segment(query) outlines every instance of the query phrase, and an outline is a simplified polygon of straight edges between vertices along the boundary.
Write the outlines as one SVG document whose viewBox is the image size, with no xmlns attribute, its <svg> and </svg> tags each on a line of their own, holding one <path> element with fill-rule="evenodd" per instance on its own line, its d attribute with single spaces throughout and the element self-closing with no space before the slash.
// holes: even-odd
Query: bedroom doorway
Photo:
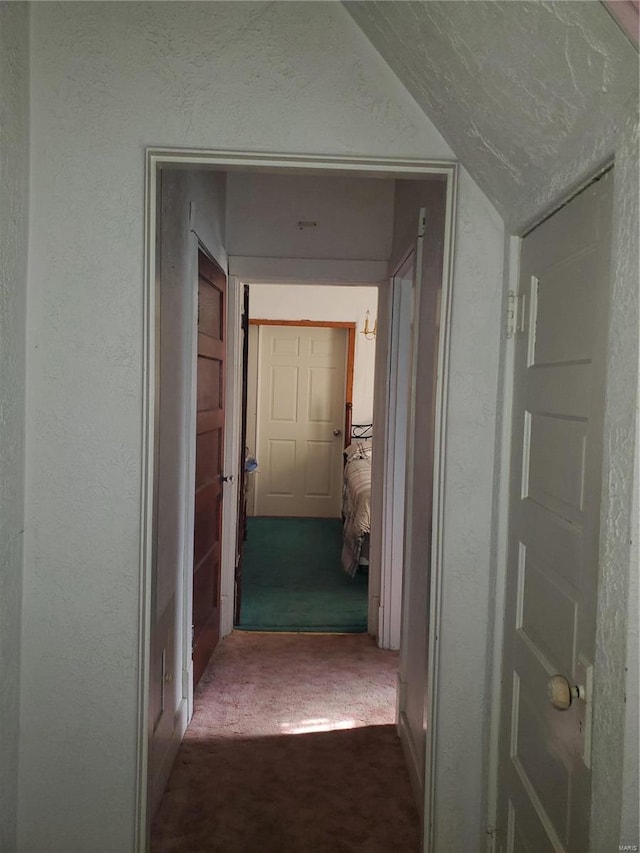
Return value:
<svg viewBox="0 0 640 853">
<path fill-rule="evenodd" d="M 256 450 L 259 464 L 253 479 L 253 514 L 261 516 L 292 517 L 339 517 L 343 449 L 348 444 L 346 414 L 352 406 L 355 345 L 355 323 L 342 322 L 266 320 L 250 318 L 249 359 L 247 382 L 251 411 L 247 411 L 248 441 Z M 250 332 L 257 327 L 257 336 Z"/>
<path fill-rule="evenodd" d="M 358 331 L 377 308 L 377 288 L 339 287 L 304 285 L 251 285 L 246 322 L 247 364 L 243 381 L 245 448 L 247 463 L 239 524 L 243 538 L 236 574 L 236 627 L 245 630 L 264 630 L 363 633 L 368 630 L 368 533 L 370 526 L 370 463 L 365 474 L 366 531 L 356 536 L 353 522 L 349 525 L 350 539 L 344 541 L 345 511 L 343 496 L 346 471 L 367 465 L 367 461 L 349 460 L 354 404 L 357 417 L 367 417 L 367 436 L 371 435 L 376 341 L 370 333 L 360 341 Z"/>
</svg>

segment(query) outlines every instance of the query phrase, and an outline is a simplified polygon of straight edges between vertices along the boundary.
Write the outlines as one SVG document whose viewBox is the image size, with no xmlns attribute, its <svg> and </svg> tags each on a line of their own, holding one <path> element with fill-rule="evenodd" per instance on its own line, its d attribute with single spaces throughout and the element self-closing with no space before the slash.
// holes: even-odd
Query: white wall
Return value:
<svg viewBox="0 0 640 853">
<path fill-rule="evenodd" d="M 16 839 L 19 713 L 20 697 L 20 643 L 22 592 L 24 513 L 25 353 L 28 226 L 29 80 L 28 65 L 29 33 L 29 9 L 27 4 L 0 4 L 0 11 L 0 197 L 2 201 L 0 208 L 0 655 L 0 850 L 10 853 L 15 849 Z"/>
<path fill-rule="evenodd" d="M 140 595 L 143 273 L 144 145 L 154 145 L 346 155 L 451 158 L 451 150 L 337 3 L 196 3 L 120 4 L 93 2 L 36 4 L 32 9 L 32 134 L 27 361 L 26 504 L 19 802 L 19 844 L 22 853 L 124 853 L 133 849 L 138 695 L 138 628 Z M 491 388 L 495 383 L 496 326 L 487 321 L 487 339 L 468 334 L 492 314 L 500 270 L 500 225 L 478 188 L 465 176 L 460 185 L 452 350 L 455 367 L 450 401 L 452 484 L 463 483 L 462 495 L 450 490 L 448 531 L 454 578 L 473 575 L 472 589 L 482 585 L 487 545 L 482 506 L 477 524 L 467 514 L 492 486 L 481 437 L 491 428 Z M 470 636 L 482 635 L 488 618 L 481 606 L 449 598 L 454 620 Z M 460 769 L 452 764 L 441 771 L 451 779 L 451 809 L 463 814 L 467 806 L 452 784 Z M 481 390 L 468 393 L 471 374 Z M 475 692 L 483 667 L 473 673 Z"/>
<path fill-rule="evenodd" d="M 357 259 L 387 260 L 390 253 L 394 187 L 394 180 L 336 176 L 292 175 L 231 172 L 228 177 L 227 246 L 229 254 L 256 257 Z M 298 221 L 318 223 L 315 227 L 299 228 Z"/>
<path fill-rule="evenodd" d="M 491 706 L 487 680 L 477 674 L 487 666 L 487 640 L 492 603 L 489 582 L 493 569 L 491 543 L 493 519 L 492 494 L 497 485 L 494 476 L 498 357 L 503 321 L 502 306 L 504 225 L 500 217 L 464 168 L 459 173 L 459 199 L 463 201 L 457 220 L 458 245 L 455 257 L 447 417 L 442 600 L 437 718 L 438 722 L 435 787 L 436 797 L 436 851 L 484 849 L 486 778 L 483 765 L 484 749 L 484 722 Z"/>
<path fill-rule="evenodd" d="M 584 2 L 459 2 L 390 3 L 383 0 L 345 3 L 347 9 L 445 137 L 515 234 L 536 221 L 537 211 L 544 211 L 570 190 L 583 183 L 587 164 L 599 165 L 617 148 L 625 113 L 638 103 L 638 51 L 608 13 L 604 3 Z"/>
<path fill-rule="evenodd" d="M 373 409 L 373 396 L 376 340 L 368 340 L 360 333 L 364 325 L 366 312 L 370 310 L 370 326 L 374 323 L 377 313 L 378 287 L 345 287 L 325 285 L 281 285 L 262 284 L 251 285 L 249 309 L 251 319 L 307 320 L 352 322 L 356 324 L 353 396 L 353 423 L 368 423 L 372 421 Z"/>
<path fill-rule="evenodd" d="M 625 723 L 625 657 L 638 631 L 638 610 L 627 612 L 628 588 L 637 564 L 629 552 L 632 512 L 635 408 L 639 396 L 637 354 L 639 334 L 638 307 L 638 104 L 639 60 L 637 48 L 626 38 L 601 2 L 461 3 L 393 3 L 371 0 L 346 4 L 351 14 L 440 130 L 508 224 L 510 233 L 520 234 L 564 201 L 608 162 L 615 159 L 612 286 L 608 386 L 604 435 L 606 484 L 602 499 L 597 654 L 595 664 L 592 850 L 604 850 L 619 837 L 623 755 L 633 754 L 637 776 L 638 730 Z M 492 624 L 503 618 L 498 611 Z"/>
<path fill-rule="evenodd" d="M 629 786 L 637 785 L 640 748 L 637 719 L 626 711 L 625 695 L 637 696 L 637 667 L 634 671 L 640 613 L 633 603 L 637 595 L 638 567 L 637 512 L 640 505 L 638 494 L 638 448 L 634 443 L 640 392 L 638 349 L 640 338 L 640 259 L 638 253 L 639 213 L 638 102 L 635 96 L 630 99 L 626 113 L 619 122 L 620 139 L 615 154 L 612 236 L 612 257 L 607 382 L 604 430 L 603 488 L 601 503 L 600 563 L 594 684 L 592 850 L 604 849 L 612 838 L 621 840 L 620 826 L 627 832 L 638 820 L 638 801 L 629 801 Z"/>
<path fill-rule="evenodd" d="M 623 796 L 620 841 L 621 845 L 637 844 L 640 837 L 640 822 L 639 818 L 640 800 L 638 765 L 639 750 L 638 745 L 640 699 L 639 680 L 640 669 L 639 652 L 638 611 L 640 607 L 638 586 L 639 582 L 640 567 L 638 557 L 640 530 L 640 507 L 638 501 L 638 487 L 640 460 L 636 451 L 631 537 L 632 549 L 631 571 L 629 584 L 627 617 L 629 625 L 627 640 L 627 653 L 625 677 L 625 726 L 623 772 Z M 640 425 L 636 423 L 636 448 L 640 440 Z"/>
<path fill-rule="evenodd" d="M 435 306 L 422 299 L 417 370 L 413 518 L 413 533 L 410 545 L 409 610 L 404 628 L 410 634 L 400 676 L 406 680 L 406 725 L 418 768 L 422 770 L 427 726 L 437 727 L 435 793 L 435 850 L 481 850 L 485 779 L 483 764 L 483 731 L 490 698 L 484 677 L 478 678 L 478 671 L 486 666 L 486 641 L 490 600 L 492 505 L 495 431 L 496 427 L 498 348 L 501 331 L 503 224 L 500 217 L 463 168 L 459 174 L 459 201 L 456 254 L 454 259 L 448 393 L 445 442 L 444 527 L 442 534 L 442 619 L 439 636 L 439 679 L 435 721 L 430 716 L 426 679 L 428 626 L 420 620 L 420 613 L 429 608 L 430 530 L 421 520 L 430 515 L 431 502 L 424 478 L 429 463 L 432 351 L 423 331 Z M 424 279 L 437 281 L 440 275 L 439 247 L 443 238 L 438 214 L 442 207 L 443 185 L 402 181 L 396 188 L 394 259 L 399 260 L 406 250 L 407 239 L 415 239 L 419 207 L 426 207 Z"/>
<path fill-rule="evenodd" d="M 418 314 L 414 302 L 411 363 L 415 364 L 416 375 L 410 388 L 407 445 L 406 513 L 412 517 L 405 519 L 405 535 L 403 577 L 403 599 L 404 605 L 399 678 L 402 685 L 402 698 L 400 702 L 400 728 L 406 751 L 411 760 L 414 785 L 423 797 L 425 771 L 427 676 L 429 666 L 428 621 L 424 616 L 430 608 L 432 531 L 430 524 L 419 523 L 418 519 L 430 518 L 432 511 L 435 410 L 435 392 L 438 345 L 435 314 L 444 268 L 446 205 L 446 182 L 438 181 L 398 181 L 394 215 L 393 270 L 418 239 L 420 209 L 424 207 L 426 226 L 422 244 L 422 257 L 414 261 L 421 271 L 414 298 L 418 300 Z M 372 539 L 372 550 L 375 556 L 380 538 L 379 532 Z"/>
</svg>

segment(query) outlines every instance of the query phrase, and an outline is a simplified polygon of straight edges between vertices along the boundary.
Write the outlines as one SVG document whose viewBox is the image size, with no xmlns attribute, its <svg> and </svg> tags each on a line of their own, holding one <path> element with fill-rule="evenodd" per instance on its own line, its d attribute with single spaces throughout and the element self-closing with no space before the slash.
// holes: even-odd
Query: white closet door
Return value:
<svg viewBox="0 0 640 853">
<path fill-rule="evenodd" d="M 525 238 L 522 247 L 518 325 L 516 335 L 508 572 L 504 641 L 501 760 L 499 782 L 499 850 L 537 853 L 584 853 L 589 847 L 591 714 L 602 471 L 602 444 L 609 281 L 612 172 L 607 174 Z M 548 691 L 555 684 L 555 705 L 561 704 L 563 690 L 571 704 L 566 710 L 557 710 Z"/>
</svg>

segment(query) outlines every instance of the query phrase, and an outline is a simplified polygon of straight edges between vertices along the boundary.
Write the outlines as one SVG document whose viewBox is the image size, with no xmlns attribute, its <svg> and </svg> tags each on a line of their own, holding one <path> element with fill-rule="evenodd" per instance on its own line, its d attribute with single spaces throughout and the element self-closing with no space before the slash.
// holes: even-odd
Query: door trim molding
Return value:
<svg viewBox="0 0 640 853">
<path fill-rule="evenodd" d="M 438 710 L 437 695 L 438 691 L 442 603 L 442 588 L 444 533 L 445 477 L 451 324 L 458 170 L 454 169 L 447 182 L 440 322 L 437 361 L 437 378 L 435 398 L 433 490 L 430 607 L 428 629 L 429 633 L 427 687 L 425 707 L 426 719 L 432 721 L 426 732 L 424 832 L 424 853 L 431 853 L 435 845 L 436 751 L 438 727 Z"/>
<path fill-rule="evenodd" d="M 151 628 L 151 605 L 156 541 L 154 496 L 158 474 L 156 458 L 157 430 L 159 331 L 158 327 L 159 273 L 156 257 L 157 224 L 156 215 L 158 175 L 163 167 L 179 166 L 231 168 L 248 170 L 269 168 L 286 173 L 331 174 L 352 174 L 361 177 L 396 177 L 422 179 L 430 175 L 444 177 L 447 182 L 447 196 L 438 370 L 434 471 L 432 592 L 429 619 L 429 676 L 425 701 L 432 724 L 427 731 L 424 832 L 424 853 L 430 853 L 433 845 L 435 764 L 437 728 L 437 693 L 441 600 L 442 538 L 448 373 L 458 164 L 455 160 L 358 157 L 163 147 L 150 147 L 145 150 L 143 292 L 143 351 L 141 500 L 140 505 L 140 564 L 139 583 L 137 727 L 134 842 L 137 853 L 146 852 L 151 819 L 148 797 L 149 747 L 149 680 Z"/>
<path fill-rule="evenodd" d="M 350 441 L 350 419 L 349 414 L 353 399 L 353 392 L 355 359 L 356 323 L 345 321 L 282 320 L 254 318 L 249 318 L 249 325 L 260 326 L 270 325 L 300 327 L 337 328 L 347 329 L 346 373 L 345 394 L 345 430 L 344 434 L 345 448 Z"/>
<path fill-rule="evenodd" d="M 494 590 L 493 633 L 490 663 L 490 686 L 488 738 L 487 830 L 489 839 L 496 826 L 498 807 L 498 783 L 502 678 L 502 665 L 506 586 L 508 559 L 509 510 L 511 461 L 512 418 L 514 375 L 514 340 L 503 335 L 501 356 L 502 366 L 498 396 L 501 401 L 499 413 L 501 420 L 499 458 L 499 478 L 496 491 L 498 498 L 495 538 L 492 547 L 496 569 Z M 522 238 L 511 236 L 506 242 L 505 261 L 507 268 L 503 298 L 504 307 L 502 316 L 506 317 L 507 295 L 509 291 L 518 292 Z"/>
<path fill-rule="evenodd" d="M 378 641 L 381 648 L 398 649 L 403 645 L 400 640 L 405 582 L 403 559 L 405 508 L 405 476 L 398 477 L 398 454 L 402 456 L 405 475 L 408 459 L 407 431 L 410 405 L 409 386 L 411 367 L 411 337 L 410 333 L 411 315 L 407 308 L 413 295 L 414 280 L 419 273 L 415 261 L 422 251 L 422 239 L 419 235 L 392 272 L 390 277 L 389 306 L 390 311 L 384 406 L 387 412 L 383 445 L 384 494 L 381 533 L 381 548 L 380 607 L 378 623 Z M 408 269 L 410 263 L 414 270 L 411 281 L 401 274 Z M 400 410 L 398 402 L 401 387 L 407 398 Z M 398 701 L 399 711 L 404 712 L 404 701 Z M 399 671 L 403 672 L 403 659 L 401 655 Z"/>
<path fill-rule="evenodd" d="M 344 416 L 343 424 L 344 432 L 343 448 L 347 446 L 347 438 L 350 444 L 350 415 L 352 406 L 355 358 L 356 323 L 347 321 L 297 320 L 288 320 L 249 318 L 249 325 L 259 327 L 264 326 L 280 326 L 296 328 L 327 328 L 344 329 L 347 333 L 345 356 Z M 260 387 L 262 368 L 259 357 L 257 363 L 257 374 L 258 400 L 260 397 Z M 260 429 L 260 418 L 258 412 L 256 418 L 256 453 Z M 259 346 L 261 346 L 261 338 L 259 337 Z M 347 424 L 349 431 L 347 435 Z"/>
</svg>

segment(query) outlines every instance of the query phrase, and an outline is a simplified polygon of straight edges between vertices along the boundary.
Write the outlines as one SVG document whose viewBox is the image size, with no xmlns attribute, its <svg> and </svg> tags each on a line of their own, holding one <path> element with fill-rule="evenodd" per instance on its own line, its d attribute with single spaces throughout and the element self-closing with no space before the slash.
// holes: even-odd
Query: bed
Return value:
<svg viewBox="0 0 640 853">
<path fill-rule="evenodd" d="M 343 533 L 342 564 L 345 571 L 352 579 L 361 567 L 368 567 L 370 523 L 371 475 L 372 441 L 372 424 L 354 424 L 351 428 L 351 442 L 344 452 L 344 464 L 342 497 Z"/>
</svg>

